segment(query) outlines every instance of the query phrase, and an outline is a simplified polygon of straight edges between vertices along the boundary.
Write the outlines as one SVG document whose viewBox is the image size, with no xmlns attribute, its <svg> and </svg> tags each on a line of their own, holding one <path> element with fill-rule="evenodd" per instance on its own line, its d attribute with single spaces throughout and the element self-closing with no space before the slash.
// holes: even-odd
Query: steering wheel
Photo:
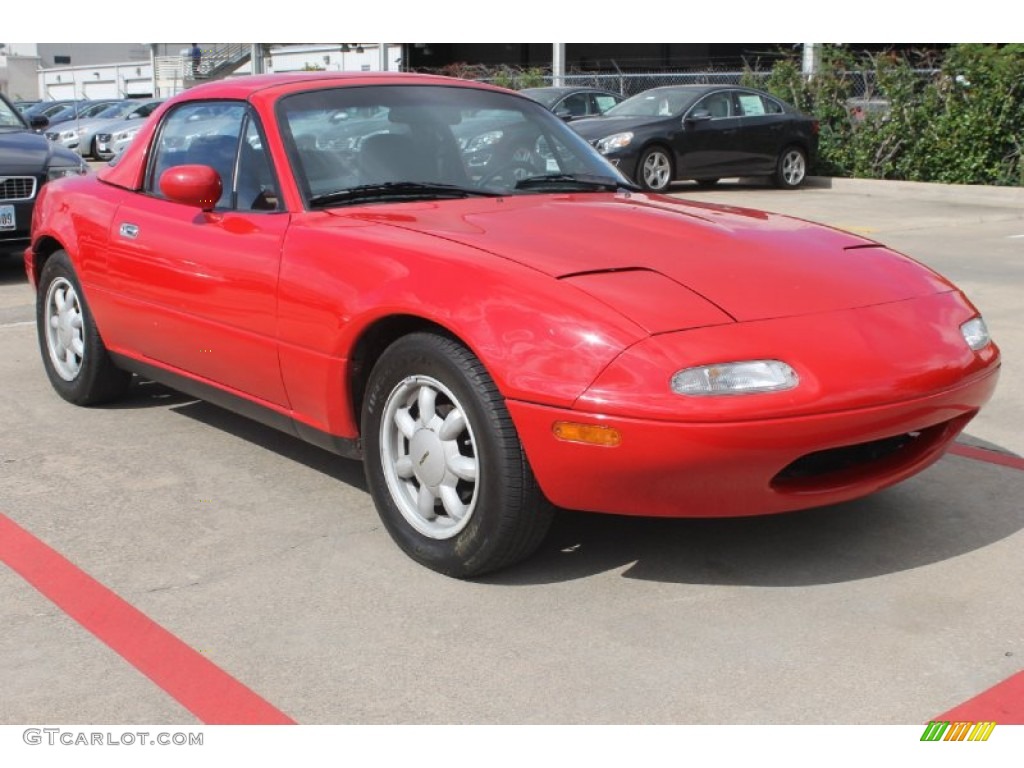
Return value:
<svg viewBox="0 0 1024 768">
<path fill-rule="evenodd" d="M 536 174 L 536 170 L 532 163 L 515 160 L 511 160 L 487 172 L 476 182 L 476 186 L 481 187 L 497 186 L 512 189 L 518 181 L 527 178 Z"/>
</svg>

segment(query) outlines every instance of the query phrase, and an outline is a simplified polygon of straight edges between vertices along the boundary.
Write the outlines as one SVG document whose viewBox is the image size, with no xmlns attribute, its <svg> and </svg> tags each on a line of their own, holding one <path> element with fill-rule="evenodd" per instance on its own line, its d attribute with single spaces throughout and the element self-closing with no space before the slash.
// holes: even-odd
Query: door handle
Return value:
<svg viewBox="0 0 1024 768">
<path fill-rule="evenodd" d="M 122 237 L 134 239 L 139 235 L 139 228 L 137 225 L 130 223 L 121 223 L 119 227 L 119 233 Z"/>
</svg>

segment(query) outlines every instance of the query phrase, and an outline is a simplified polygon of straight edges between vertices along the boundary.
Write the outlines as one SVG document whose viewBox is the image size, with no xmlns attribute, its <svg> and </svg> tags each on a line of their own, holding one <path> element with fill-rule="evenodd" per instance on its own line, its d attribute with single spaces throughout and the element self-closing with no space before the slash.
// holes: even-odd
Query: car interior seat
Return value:
<svg viewBox="0 0 1024 768">
<path fill-rule="evenodd" d="M 380 133 L 368 137 L 361 143 L 359 159 L 363 183 L 384 183 L 400 181 L 439 181 L 437 170 L 433 167 L 432 158 L 420 150 L 410 136 L 396 133 Z"/>
</svg>

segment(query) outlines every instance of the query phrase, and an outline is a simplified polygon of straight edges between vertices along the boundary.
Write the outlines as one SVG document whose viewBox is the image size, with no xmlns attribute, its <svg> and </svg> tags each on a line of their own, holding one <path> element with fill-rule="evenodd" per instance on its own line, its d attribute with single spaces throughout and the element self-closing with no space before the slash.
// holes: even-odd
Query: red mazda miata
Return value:
<svg viewBox="0 0 1024 768">
<path fill-rule="evenodd" d="M 703 517 L 774 513 L 850 500 L 905 479 L 933 463 L 991 395 L 1000 357 L 978 312 L 957 288 L 929 269 L 872 241 L 793 218 L 642 193 L 557 117 L 529 98 L 485 85 L 430 75 L 304 73 L 249 77 L 202 85 L 166 102 L 118 160 L 95 175 L 63 179 L 42 188 L 25 265 L 37 293 L 38 338 L 48 377 L 62 398 L 84 406 L 120 397 L 138 375 L 233 409 L 347 457 L 363 458 L 372 496 L 389 533 L 412 558 L 442 573 L 468 578 L 522 560 L 539 546 L 556 507 L 633 515 Z"/>
</svg>

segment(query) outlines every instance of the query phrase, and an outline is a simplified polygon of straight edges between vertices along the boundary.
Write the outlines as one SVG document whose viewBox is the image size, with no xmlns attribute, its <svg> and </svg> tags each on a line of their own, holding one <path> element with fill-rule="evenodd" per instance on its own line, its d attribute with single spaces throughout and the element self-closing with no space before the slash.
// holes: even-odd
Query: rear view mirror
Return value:
<svg viewBox="0 0 1024 768">
<path fill-rule="evenodd" d="M 701 122 L 711 120 L 713 115 L 706 109 L 696 109 L 686 119 L 687 122 Z"/>
</svg>

